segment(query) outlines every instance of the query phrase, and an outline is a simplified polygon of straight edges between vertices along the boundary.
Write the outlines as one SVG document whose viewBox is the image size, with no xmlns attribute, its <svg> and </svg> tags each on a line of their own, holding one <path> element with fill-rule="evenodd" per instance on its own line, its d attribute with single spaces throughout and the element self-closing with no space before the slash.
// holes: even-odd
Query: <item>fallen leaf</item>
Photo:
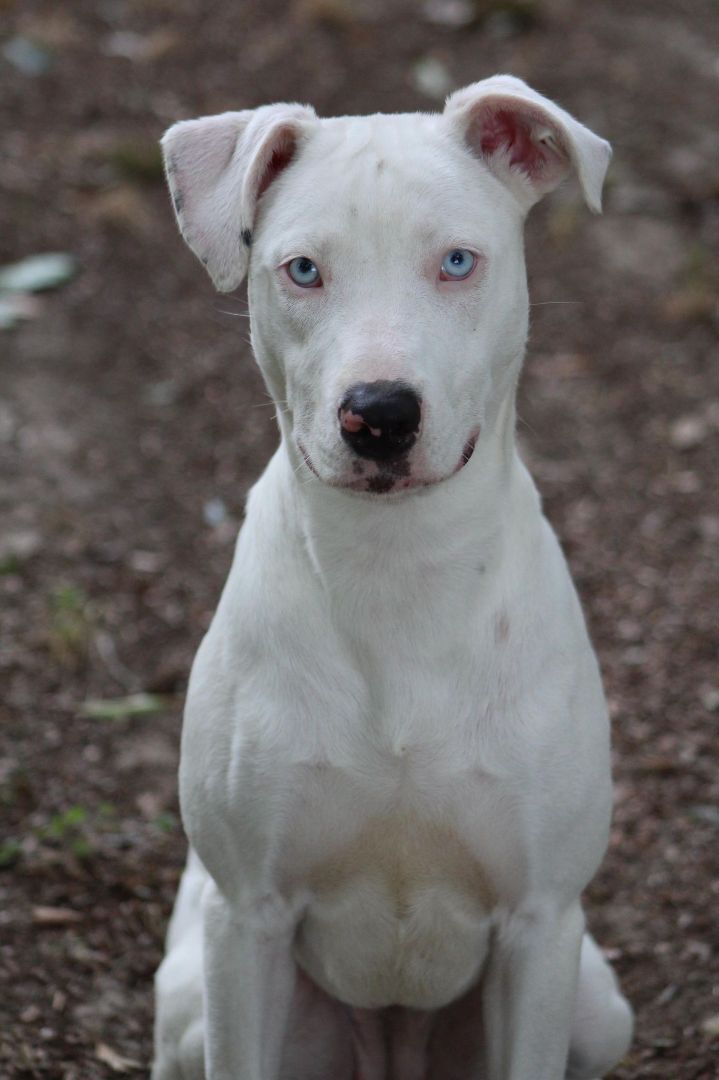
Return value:
<svg viewBox="0 0 719 1080">
<path fill-rule="evenodd" d="M 205 502 L 203 508 L 203 517 L 206 524 L 212 527 L 220 526 L 227 518 L 227 508 L 222 499 L 218 497 L 214 497 Z"/>
<path fill-rule="evenodd" d="M 70 255 L 63 253 L 46 253 L 27 257 L 13 264 L 0 268 L 0 290 L 8 292 L 19 293 L 35 292 L 56 287 L 72 279 L 78 270 L 76 260 Z"/>
<path fill-rule="evenodd" d="M 37 905 L 32 908 L 32 920 L 34 924 L 46 926 L 61 926 L 73 924 L 83 920 L 83 916 L 78 912 L 68 908 Z"/>
<path fill-rule="evenodd" d="M 473 0 L 425 0 L 422 9 L 422 15 L 425 21 L 434 24 L 456 29 L 462 28 L 470 25 L 478 18 L 478 10 Z"/>
<path fill-rule="evenodd" d="M 19 35 L 7 41 L 2 48 L 2 56 L 19 71 L 26 76 L 35 77 L 46 73 L 52 64 L 53 58 L 49 51 L 26 37 Z"/>
<path fill-rule="evenodd" d="M 168 706 L 169 700 L 166 696 L 139 693 L 116 699 L 89 699 L 80 706 L 80 711 L 82 715 L 95 719 L 120 720 L 135 716 L 148 715 L 160 711 Z"/>
<path fill-rule="evenodd" d="M 719 1014 L 715 1014 L 705 1019 L 702 1024 L 702 1030 L 712 1038 L 719 1037 Z"/>
<path fill-rule="evenodd" d="M 23 17 L 22 24 L 25 37 L 31 41 L 34 45 L 47 50 L 51 53 L 61 52 L 82 42 L 84 29 L 80 26 L 74 14 L 67 11 L 50 11 L 46 9 L 36 15 Z"/>
<path fill-rule="evenodd" d="M 675 998 L 678 991 L 678 986 L 674 984 L 669 984 L 664 988 L 656 998 L 654 1004 L 658 1007 L 662 1007 L 666 1005 Z"/>
<path fill-rule="evenodd" d="M 37 530 L 29 527 L 24 527 L 13 530 L 8 530 L 0 539 L 0 564 L 9 559 L 13 559 L 21 563 L 34 556 L 41 550 L 43 542 L 42 534 Z"/>
<path fill-rule="evenodd" d="M 690 815 L 697 820 L 707 823 L 719 828 L 719 806 L 707 804 L 698 804 L 690 807 Z"/>
<path fill-rule="evenodd" d="M 135 804 L 143 815 L 147 820 L 154 820 L 162 812 L 164 801 L 161 796 L 156 792 L 147 791 L 139 794 L 135 800 Z"/>
<path fill-rule="evenodd" d="M 142 1065 L 136 1061 L 120 1054 L 105 1043 L 99 1042 L 95 1048 L 95 1054 L 98 1060 L 107 1065 L 115 1072 L 127 1072 L 141 1069 Z"/>
<path fill-rule="evenodd" d="M 706 438 L 708 426 L 703 417 L 695 415 L 687 415 L 676 420 L 672 425 L 670 431 L 670 443 L 679 450 L 686 450 L 691 449 L 700 444 Z"/>
<path fill-rule="evenodd" d="M 131 31 L 117 31 L 110 34 L 103 43 L 102 50 L 105 55 L 124 58 L 136 62 L 147 62 L 157 60 L 175 50 L 181 42 L 181 36 L 174 31 L 166 28 L 160 28 L 146 35 Z"/>
<path fill-rule="evenodd" d="M 719 710 L 719 687 L 706 685 L 701 688 L 700 693 L 700 699 L 704 708 L 708 711 L 713 712 Z"/>
<path fill-rule="evenodd" d="M 43 301 L 31 295 L 22 293 L 15 293 L 4 296 L 0 295 L 0 329 L 9 329 L 15 326 L 19 321 L 35 318 L 42 312 Z"/>
</svg>

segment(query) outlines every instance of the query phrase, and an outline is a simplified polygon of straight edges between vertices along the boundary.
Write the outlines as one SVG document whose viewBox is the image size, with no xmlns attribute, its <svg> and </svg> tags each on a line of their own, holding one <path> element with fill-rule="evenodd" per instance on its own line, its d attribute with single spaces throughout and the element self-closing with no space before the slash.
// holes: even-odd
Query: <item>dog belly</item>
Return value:
<svg viewBox="0 0 719 1080">
<path fill-rule="evenodd" d="M 419 889 L 407 896 L 400 909 L 391 893 L 378 882 L 356 881 L 353 888 L 311 904 L 297 934 L 295 950 L 297 962 L 322 989 L 340 1001 L 357 1008 L 376 1009 L 397 1005 L 420 1010 L 437 1010 L 458 998 L 478 980 L 489 946 L 490 918 L 464 896 L 441 887 Z"/>
</svg>

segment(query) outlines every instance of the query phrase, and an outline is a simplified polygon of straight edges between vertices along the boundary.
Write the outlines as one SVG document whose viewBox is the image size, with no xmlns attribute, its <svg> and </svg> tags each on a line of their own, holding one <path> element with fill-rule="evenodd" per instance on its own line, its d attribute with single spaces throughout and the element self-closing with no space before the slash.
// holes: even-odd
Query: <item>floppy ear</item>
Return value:
<svg viewBox="0 0 719 1080">
<path fill-rule="evenodd" d="M 611 155 L 610 144 L 594 134 L 553 102 L 534 91 L 521 80 L 511 76 L 496 76 L 461 89 L 448 98 L 444 116 L 458 131 L 470 149 L 513 193 L 526 210 L 563 180 L 573 167 L 577 172 L 586 202 L 593 211 L 600 212 L 602 186 Z"/>
<path fill-rule="evenodd" d="M 217 289 L 226 292 L 238 287 L 246 274 L 257 202 L 274 178 L 290 163 L 317 116 L 310 107 L 278 104 L 239 112 L 233 112 L 176 123 L 166 132 L 161 141 L 168 183 L 180 231 L 189 246 L 206 267 Z"/>
</svg>

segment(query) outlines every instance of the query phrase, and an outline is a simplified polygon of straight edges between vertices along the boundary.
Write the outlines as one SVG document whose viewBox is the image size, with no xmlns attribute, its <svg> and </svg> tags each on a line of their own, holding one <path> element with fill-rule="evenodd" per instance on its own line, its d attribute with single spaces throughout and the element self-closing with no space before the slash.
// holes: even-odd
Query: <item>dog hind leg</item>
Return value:
<svg viewBox="0 0 719 1080">
<path fill-rule="evenodd" d="M 615 974 L 591 936 L 585 934 L 582 943 L 579 978 L 571 1036 L 567 1080 L 596 1080 L 609 1072 L 623 1057 L 631 1043 L 633 1020 L 631 1008 L 621 993 Z"/>
</svg>

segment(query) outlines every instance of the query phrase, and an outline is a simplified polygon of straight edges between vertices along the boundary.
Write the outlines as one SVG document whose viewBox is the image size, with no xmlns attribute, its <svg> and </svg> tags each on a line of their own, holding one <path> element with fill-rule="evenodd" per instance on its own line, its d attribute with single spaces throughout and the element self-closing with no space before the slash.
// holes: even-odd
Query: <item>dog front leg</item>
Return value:
<svg viewBox="0 0 719 1080">
<path fill-rule="evenodd" d="M 584 921 L 581 907 L 577 904 L 561 912 L 545 910 L 513 915 L 500 927 L 490 954 L 483 990 L 483 1016 L 486 1035 L 487 1080 L 563 1080 L 566 1071 Z"/>
<path fill-rule="evenodd" d="M 291 951 L 296 923 L 296 916 L 279 897 L 265 896 L 254 902 L 232 905 L 211 881 L 203 893 L 206 1039 L 205 1055 L 207 1080 L 277 1080 L 297 971 Z"/>
</svg>

